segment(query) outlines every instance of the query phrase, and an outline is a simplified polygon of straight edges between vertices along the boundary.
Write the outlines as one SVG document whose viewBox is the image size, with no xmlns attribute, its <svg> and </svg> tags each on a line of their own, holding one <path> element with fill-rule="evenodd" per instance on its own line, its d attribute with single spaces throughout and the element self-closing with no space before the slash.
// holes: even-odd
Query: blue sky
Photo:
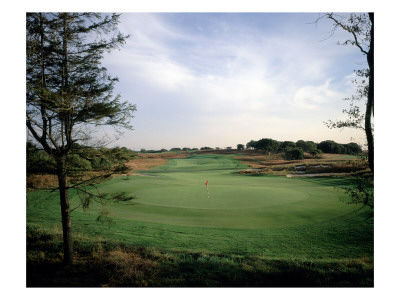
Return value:
<svg viewBox="0 0 400 300">
<path fill-rule="evenodd" d="M 328 139 L 343 143 L 354 141 L 361 144 L 366 143 L 362 131 L 346 129 L 342 131 L 329 129 L 322 123 L 330 119 L 343 119 L 342 109 L 349 105 L 343 99 L 354 93 L 354 86 L 351 82 L 355 68 L 365 65 L 366 59 L 356 47 L 336 45 L 337 41 L 346 39 L 346 35 L 339 31 L 330 37 L 331 24 L 327 21 L 312 25 L 319 14 L 299 13 L 124 13 L 121 18 L 120 30 L 131 37 L 120 51 L 113 52 L 105 58 L 104 63 L 111 74 L 118 76 L 120 80 L 115 89 L 123 98 L 137 105 L 137 111 L 132 123 L 136 130 L 124 133 L 115 144 L 137 150 L 179 147 L 235 147 L 239 143 L 245 144 L 252 139 L 271 138 L 282 141 L 303 139 L 317 142 Z"/>
</svg>

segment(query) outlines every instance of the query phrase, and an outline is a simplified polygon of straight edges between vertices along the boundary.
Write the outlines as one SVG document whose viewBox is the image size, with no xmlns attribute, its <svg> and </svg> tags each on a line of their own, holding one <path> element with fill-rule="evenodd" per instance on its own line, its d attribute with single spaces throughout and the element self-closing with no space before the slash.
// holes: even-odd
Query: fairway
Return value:
<svg viewBox="0 0 400 300">
<path fill-rule="evenodd" d="M 106 193 L 124 192 L 136 198 L 130 201 L 115 203 L 106 207 L 113 219 L 113 225 L 99 223 L 94 220 L 103 207 L 95 203 L 86 213 L 79 209 L 73 212 L 72 216 L 75 232 L 113 240 L 126 244 L 155 247 L 163 249 L 175 249 L 219 253 L 253 254 L 274 257 L 328 258 L 359 257 L 372 254 L 372 224 L 364 221 L 369 218 L 369 211 L 358 206 L 344 204 L 342 200 L 346 197 L 344 193 L 335 187 L 348 184 L 348 179 L 333 178 L 305 179 L 274 176 L 255 176 L 237 175 L 236 171 L 247 167 L 230 157 L 221 155 L 197 155 L 182 159 L 172 159 L 166 164 L 135 176 L 120 176 L 96 186 L 99 190 Z M 47 192 L 29 193 L 31 198 L 27 213 L 28 223 L 34 223 L 41 226 L 50 220 L 56 221 L 59 216 L 59 211 L 57 195 L 51 195 Z M 71 190 L 71 208 L 79 205 L 79 198 Z M 207 179 L 210 198 L 208 200 L 206 181 Z"/>
</svg>

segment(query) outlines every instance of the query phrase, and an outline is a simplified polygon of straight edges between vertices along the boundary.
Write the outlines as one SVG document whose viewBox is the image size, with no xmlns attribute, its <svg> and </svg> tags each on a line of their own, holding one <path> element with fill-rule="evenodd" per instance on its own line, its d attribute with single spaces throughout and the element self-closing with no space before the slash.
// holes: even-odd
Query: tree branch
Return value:
<svg viewBox="0 0 400 300">
<path fill-rule="evenodd" d="M 352 30 L 347 26 L 342 23 L 336 19 L 334 18 L 332 13 L 328 13 L 327 16 L 329 19 L 333 20 L 336 24 L 336 26 L 339 26 L 346 31 L 353 35 L 355 42 L 354 44 L 360 49 L 360 51 L 366 55 L 368 55 L 368 52 L 363 49 L 360 44 L 358 40 L 357 36 L 353 30 Z"/>
</svg>

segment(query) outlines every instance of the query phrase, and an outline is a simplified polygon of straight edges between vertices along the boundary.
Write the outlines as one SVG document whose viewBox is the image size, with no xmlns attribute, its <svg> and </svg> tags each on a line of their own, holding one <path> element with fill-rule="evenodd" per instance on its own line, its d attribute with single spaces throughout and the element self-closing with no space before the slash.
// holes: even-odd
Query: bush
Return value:
<svg viewBox="0 0 400 300">
<path fill-rule="evenodd" d="M 325 141 L 323 141 L 316 146 L 325 153 L 347 154 L 356 155 L 362 152 L 361 148 L 358 144 L 354 143 L 343 144 L 339 144 L 333 141 L 329 140 Z"/>
<path fill-rule="evenodd" d="M 304 157 L 304 152 L 302 148 L 297 147 L 295 148 L 290 148 L 286 150 L 285 154 L 285 158 L 289 160 L 296 160 L 303 159 Z"/>
<path fill-rule="evenodd" d="M 315 149 L 311 151 L 310 154 L 315 157 L 321 157 L 323 153 L 322 150 L 318 149 Z"/>
</svg>

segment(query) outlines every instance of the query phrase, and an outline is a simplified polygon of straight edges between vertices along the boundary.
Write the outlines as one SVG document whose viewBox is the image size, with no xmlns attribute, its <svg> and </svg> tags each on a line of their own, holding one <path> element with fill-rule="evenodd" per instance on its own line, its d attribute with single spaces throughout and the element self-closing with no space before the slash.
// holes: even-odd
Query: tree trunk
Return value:
<svg viewBox="0 0 400 300">
<path fill-rule="evenodd" d="M 367 105 L 366 109 L 365 122 L 365 128 L 368 145 L 368 160 L 371 171 L 374 173 L 374 140 L 371 121 L 373 113 L 374 103 L 374 14 L 369 12 L 369 16 L 371 21 L 371 28 L 370 35 L 371 33 L 370 47 L 369 51 L 367 55 L 367 59 L 369 67 L 370 72 L 369 77 L 369 84 Z"/>
<path fill-rule="evenodd" d="M 68 190 L 67 185 L 66 162 L 66 157 L 67 156 L 63 155 L 57 158 L 57 172 L 59 184 L 60 198 L 61 210 L 63 233 L 64 260 L 65 265 L 73 265 L 73 249 L 71 229 L 70 209 L 69 204 Z"/>
</svg>

